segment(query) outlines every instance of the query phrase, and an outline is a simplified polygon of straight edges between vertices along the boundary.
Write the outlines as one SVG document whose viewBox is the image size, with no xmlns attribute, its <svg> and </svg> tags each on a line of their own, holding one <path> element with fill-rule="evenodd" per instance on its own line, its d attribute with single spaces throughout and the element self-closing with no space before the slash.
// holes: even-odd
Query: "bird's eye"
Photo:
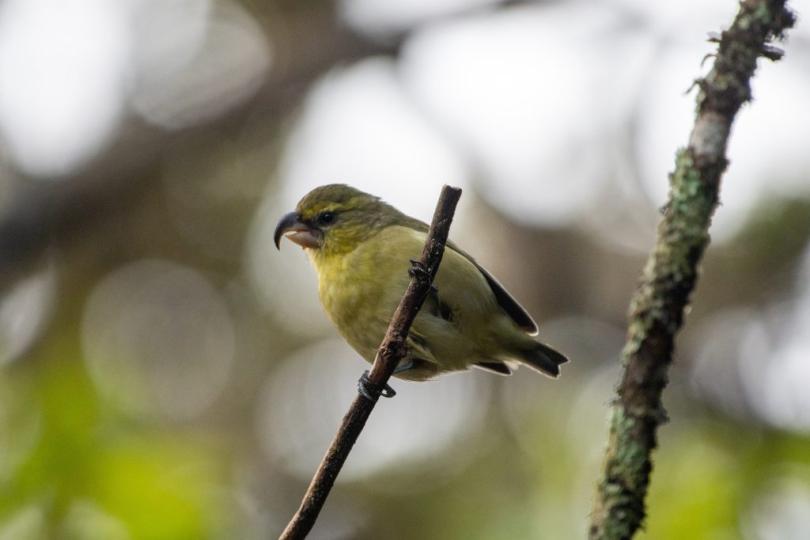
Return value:
<svg viewBox="0 0 810 540">
<path fill-rule="evenodd" d="M 329 225 L 335 221 L 335 213 L 330 211 L 326 211 L 319 214 L 317 219 L 319 224 L 324 225 Z"/>
</svg>

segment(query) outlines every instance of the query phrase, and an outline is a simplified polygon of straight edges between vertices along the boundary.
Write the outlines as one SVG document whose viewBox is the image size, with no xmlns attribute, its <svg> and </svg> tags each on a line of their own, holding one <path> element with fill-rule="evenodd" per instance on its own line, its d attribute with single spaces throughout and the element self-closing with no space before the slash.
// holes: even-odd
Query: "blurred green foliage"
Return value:
<svg viewBox="0 0 810 540">
<path fill-rule="evenodd" d="M 2 383 L 3 447 L 0 469 L 4 471 L 0 493 L 0 538 L 29 539 L 63 538 L 76 539 L 180 539 L 209 538 L 222 527 L 225 518 L 216 489 L 224 481 L 227 467 L 222 454 L 206 437 L 178 433 L 129 418 L 101 399 L 86 373 L 81 358 L 76 325 L 65 320 L 63 325 L 55 325 L 51 334 L 29 357 L 27 365 L 17 367 L 4 374 Z"/>
</svg>

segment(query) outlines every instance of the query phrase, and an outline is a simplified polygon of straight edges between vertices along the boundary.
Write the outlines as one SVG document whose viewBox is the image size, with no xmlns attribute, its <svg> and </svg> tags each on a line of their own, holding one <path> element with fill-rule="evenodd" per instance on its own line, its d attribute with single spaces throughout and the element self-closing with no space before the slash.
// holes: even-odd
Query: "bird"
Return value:
<svg viewBox="0 0 810 540">
<path fill-rule="evenodd" d="M 283 237 L 304 248 L 317 274 L 319 298 L 328 316 L 344 339 L 365 360 L 372 364 L 393 314 L 408 284 L 411 261 L 420 256 L 429 228 L 427 224 L 400 211 L 380 198 L 344 184 L 330 184 L 315 188 L 301 199 L 294 210 L 280 219 L 274 232 L 274 242 L 278 250 Z M 493 275 L 453 242 L 448 241 L 432 288 L 412 325 L 406 341 L 406 353 L 392 375 L 402 380 L 425 381 L 443 374 L 476 368 L 502 375 L 511 375 L 521 364 L 555 379 L 560 373 L 560 366 L 568 361 L 565 355 L 535 339 L 539 327 L 530 315 Z M 360 392 L 368 396 L 370 391 L 362 377 L 359 386 Z"/>
</svg>

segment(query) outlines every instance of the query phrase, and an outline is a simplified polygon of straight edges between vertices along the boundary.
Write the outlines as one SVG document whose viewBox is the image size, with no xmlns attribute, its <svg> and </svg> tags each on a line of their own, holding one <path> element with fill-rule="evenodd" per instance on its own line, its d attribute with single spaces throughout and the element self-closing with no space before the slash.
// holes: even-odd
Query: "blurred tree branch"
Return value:
<svg viewBox="0 0 810 540">
<path fill-rule="evenodd" d="M 160 177 L 161 162 L 182 141 L 194 135 L 209 133 L 216 137 L 240 127 L 250 116 L 261 116 L 269 122 L 281 122 L 295 105 L 311 83 L 334 65 L 373 55 L 396 55 L 403 39 L 381 44 L 358 36 L 340 24 L 331 2 L 317 2 L 261 15 L 261 20 L 273 48 L 274 64 L 263 84 L 254 96 L 228 113 L 200 126 L 174 131 L 161 131 L 133 120 L 122 130 L 111 149 L 80 171 L 57 182 L 43 182 L 20 178 L 12 183 L 12 200 L 0 215 L 0 290 L 4 289 L 31 269 L 49 247 L 66 245 L 87 227 L 102 225 L 109 218 L 140 202 L 142 194 L 151 188 Z"/>
<path fill-rule="evenodd" d="M 415 261 L 409 284 L 391 320 L 368 377 L 371 386 L 380 390 L 384 388 L 399 362 L 406 354 L 406 341 L 410 327 L 430 290 L 441 261 L 456 206 L 461 195 L 461 189 L 444 186 L 439 199 L 420 259 Z M 279 538 L 285 540 L 304 539 L 313 526 L 343 465 L 377 401 L 358 394 L 344 418 L 338 431 L 313 478 L 299 508 Z"/>
<path fill-rule="evenodd" d="M 708 227 L 717 204 L 721 176 L 728 164 L 725 153 L 731 126 L 740 107 L 751 98 L 750 82 L 760 55 L 775 61 L 782 53 L 770 44 L 770 40 L 783 38 L 784 31 L 793 25 L 795 19 L 782 0 L 743 0 L 730 28 L 711 40 L 719 44 L 712 69 L 706 77 L 698 80 L 697 113 L 687 148 L 677 151 L 675 169 L 670 178 L 670 195 L 658 231 L 656 245 L 647 262 L 640 285 L 631 302 L 628 332 L 622 360 L 625 367 L 612 415 L 606 460 L 593 511 L 589 537 L 593 540 L 632 539 L 645 518 L 645 499 L 652 468 L 651 453 L 656 445 L 656 429 L 667 418 L 661 399 L 673 353 L 675 335 L 682 324 L 684 312 L 697 279 L 700 260 L 709 241 Z"/>
</svg>

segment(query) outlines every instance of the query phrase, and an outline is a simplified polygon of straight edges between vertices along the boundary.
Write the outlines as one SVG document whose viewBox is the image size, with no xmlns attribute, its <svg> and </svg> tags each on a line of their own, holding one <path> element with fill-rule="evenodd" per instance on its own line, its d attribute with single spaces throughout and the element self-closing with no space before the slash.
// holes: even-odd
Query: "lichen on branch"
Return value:
<svg viewBox="0 0 810 540">
<path fill-rule="evenodd" d="M 751 99 L 750 81 L 760 55 L 775 61 L 782 53 L 769 43 L 780 38 L 796 19 L 783 0 L 744 0 L 731 26 L 720 36 L 713 66 L 708 75 L 695 83 L 698 88 L 696 117 L 687 147 L 677 151 L 674 171 L 670 176 L 670 191 L 663 218 L 658 227 L 656 244 L 646 263 L 639 286 L 631 302 L 626 343 L 622 353 L 624 371 L 612 412 L 607 453 L 591 519 L 590 540 L 631 539 L 641 526 L 646 515 L 645 500 L 652 470 L 651 452 L 655 448 L 657 427 L 667 419 L 661 400 L 672 358 L 675 336 L 682 324 L 685 311 L 698 277 L 700 260 L 709 242 L 709 225 L 719 199 L 720 179 L 728 163 L 725 154 L 732 123 L 741 106 Z"/>
</svg>

